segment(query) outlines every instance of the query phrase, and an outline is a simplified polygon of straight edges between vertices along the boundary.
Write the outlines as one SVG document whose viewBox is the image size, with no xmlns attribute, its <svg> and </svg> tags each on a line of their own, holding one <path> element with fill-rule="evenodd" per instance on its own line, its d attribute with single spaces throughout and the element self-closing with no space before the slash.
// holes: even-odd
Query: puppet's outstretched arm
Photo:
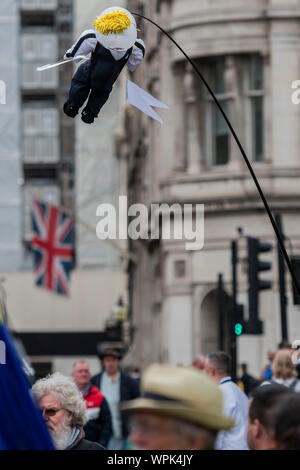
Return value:
<svg viewBox="0 0 300 470">
<path fill-rule="evenodd" d="M 144 41 L 141 39 L 137 39 L 135 43 L 135 46 L 128 60 L 127 65 L 128 68 L 130 72 L 134 72 L 138 66 L 139 66 L 143 59 L 145 55 L 146 47 Z"/>
</svg>

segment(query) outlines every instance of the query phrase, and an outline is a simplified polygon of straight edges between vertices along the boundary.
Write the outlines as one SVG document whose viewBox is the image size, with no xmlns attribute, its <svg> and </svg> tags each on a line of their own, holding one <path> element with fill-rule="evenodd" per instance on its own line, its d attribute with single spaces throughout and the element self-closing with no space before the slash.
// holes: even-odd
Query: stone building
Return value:
<svg viewBox="0 0 300 470">
<path fill-rule="evenodd" d="M 273 231 L 253 182 L 229 129 L 201 81 L 183 55 L 170 40 L 149 22 L 139 19 L 140 34 L 147 46 L 146 61 L 133 76 L 134 81 L 169 106 L 169 110 L 159 111 L 164 121 L 163 126 L 128 107 L 124 121 L 124 135 L 120 153 L 128 162 L 128 189 L 129 203 L 144 203 L 149 210 L 152 203 L 185 204 L 205 204 L 205 241 L 202 250 L 185 250 L 185 240 L 161 240 L 141 239 L 130 242 L 130 248 L 137 256 L 138 262 L 129 264 L 129 292 L 133 339 L 132 356 L 143 366 L 154 361 L 167 361 L 188 365 L 198 352 L 208 353 L 219 348 L 217 280 L 219 272 L 223 274 L 224 284 L 222 319 L 224 348 L 228 350 L 228 319 L 231 296 L 231 241 L 239 239 L 238 302 L 247 306 L 247 288 L 245 239 L 240 238 L 236 228 L 241 227 L 245 236 L 253 236 L 273 245 L 272 251 L 261 258 L 272 263 L 272 272 L 265 273 L 265 278 L 273 280 L 273 289 L 261 292 L 259 314 L 264 323 L 264 335 L 243 335 L 238 338 L 238 362 L 247 362 L 252 373 L 258 374 L 266 360 L 267 350 L 276 347 L 281 340 L 280 310 L 276 242 Z M 291 239 L 287 249 L 295 254 L 300 251 L 300 202 L 300 135 L 299 131 L 300 107 L 291 102 L 292 82 L 300 77 L 299 49 L 300 0 L 179 0 L 131 0 L 128 9 L 147 16 L 166 29 L 192 59 L 216 94 L 229 118 L 251 162 L 273 212 L 281 214 L 285 233 Z M 287 272 L 289 340 L 297 339 L 300 334 L 299 308 L 293 305 L 290 276 Z"/>
</svg>

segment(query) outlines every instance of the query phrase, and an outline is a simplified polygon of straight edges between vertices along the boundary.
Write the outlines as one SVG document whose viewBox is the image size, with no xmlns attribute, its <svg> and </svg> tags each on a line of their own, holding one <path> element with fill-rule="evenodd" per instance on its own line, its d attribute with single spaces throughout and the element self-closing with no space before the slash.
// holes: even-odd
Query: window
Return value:
<svg viewBox="0 0 300 470">
<path fill-rule="evenodd" d="M 52 10 L 57 8 L 58 4 L 58 0 L 21 0 L 21 6 L 22 10 L 37 10 L 35 9 L 42 10 Z"/>
<path fill-rule="evenodd" d="M 259 55 L 254 53 L 248 62 L 248 71 L 246 83 L 247 87 L 246 94 L 249 101 L 250 125 L 251 129 L 250 148 L 250 153 L 253 162 L 262 162 L 264 159 L 264 116 L 263 109 L 264 87 L 263 58 Z"/>
<path fill-rule="evenodd" d="M 215 165 L 227 164 L 229 159 L 229 132 L 227 124 L 224 119 L 219 110 L 215 107 L 213 111 L 213 143 L 213 157 Z M 227 116 L 228 111 L 227 106 L 225 101 L 222 106 Z"/>
<path fill-rule="evenodd" d="M 59 150 L 58 125 L 59 115 L 57 109 L 51 108 L 29 107 L 24 109 L 23 114 L 23 132 L 24 138 L 23 142 L 24 150 L 24 163 L 56 163 L 59 158 Z"/>
<path fill-rule="evenodd" d="M 39 88 L 39 89 L 56 88 L 58 85 L 58 70 L 55 68 L 40 72 L 36 71 L 37 67 L 49 62 L 53 62 L 57 60 L 58 54 L 58 39 L 55 34 L 47 33 L 37 33 L 23 33 L 21 41 L 21 54 L 23 63 L 22 66 L 22 85 L 24 89 Z"/>
<path fill-rule="evenodd" d="M 51 137 L 24 137 L 24 163 L 56 163 L 58 160 L 58 139 Z"/>
<path fill-rule="evenodd" d="M 58 72 L 57 68 L 46 70 L 41 73 L 36 70 L 38 66 L 44 65 L 42 60 L 34 63 L 32 62 L 24 62 L 22 68 L 22 86 L 24 90 L 39 89 L 54 89 L 58 87 Z"/>
<path fill-rule="evenodd" d="M 175 273 L 175 277 L 178 278 L 184 278 L 186 275 L 186 264 L 185 260 L 178 260 L 174 262 Z"/>
<path fill-rule="evenodd" d="M 229 147 L 230 138 L 228 126 L 216 105 L 211 96 L 207 95 L 208 108 L 207 119 L 207 134 L 209 137 L 207 144 L 207 153 L 209 161 L 213 165 L 223 165 L 228 163 L 230 146 Z M 228 97 L 226 91 L 225 71 L 226 67 L 225 58 L 223 57 L 214 60 L 209 63 L 208 68 L 209 82 L 216 96 L 220 102 L 227 116 L 228 114 L 228 104 L 227 106 Z"/>
<path fill-rule="evenodd" d="M 21 44 L 22 48 L 22 60 L 27 62 L 28 61 L 34 61 L 43 59 L 46 60 L 56 60 L 58 56 L 58 39 L 57 35 L 49 33 L 37 33 L 26 33 L 22 34 Z"/>
<path fill-rule="evenodd" d="M 202 69 L 206 71 L 206 78 L 226 114 L 230 120 L 230 112 L 234 111 L 235 115 L 244 126 L 247 144 L 246 146 L 249 159 L 254 162 L 264 162 L 264 69 L 263 58 L 259 53 L 247 55 L 220 57 L 206 61 L 206 65 L 202 63 Z M 226 165 L 230 159 L 230 130 L 224 118 L 209 94 L 205 91 L 205 131 L 204 136 L 206 144 L 206 158 L 209 166 Z"/>
</svg>

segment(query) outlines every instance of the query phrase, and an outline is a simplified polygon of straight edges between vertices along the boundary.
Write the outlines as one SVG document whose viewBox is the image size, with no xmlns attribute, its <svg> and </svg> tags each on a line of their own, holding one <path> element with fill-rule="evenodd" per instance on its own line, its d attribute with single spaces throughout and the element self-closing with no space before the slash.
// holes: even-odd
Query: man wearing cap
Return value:
<svg viewBox="0 0 300 470">
<path fill-rule="evenodd" d="M 129 434 L 126 417 L 122 416 L 121 415 L 119 408 L 120 401 L 132 400 L 139 396 L 139 387 L 137 381 L 120 370 L 120 361 L 122 356 L 118 350 L 110 348 L 100 353 L 100 357 L 103 367 L 103 371 L 91 378 L 91 383 L 99 388 L 104 395 L 109 405 L 112 417 L 113 435 L 108 445 L 108 449 L 113 450 L 119 450 L 124 448 L 126 439 Z"/>
<path fill-rule="evenodd" d="M 189 368 L 164 364 L 154 364 L 147 369 L 142 376 L 142 397 L 122 404 L 120 409 L 130 415 L 130 440 L 135 449 L 144 450 L 213 450 L 217 434 L 221 430 L 229 430 L 235 422 L 223 414 L 223 407 L 222 394 L 215 382 L 202 372 Z"/>
</svg>

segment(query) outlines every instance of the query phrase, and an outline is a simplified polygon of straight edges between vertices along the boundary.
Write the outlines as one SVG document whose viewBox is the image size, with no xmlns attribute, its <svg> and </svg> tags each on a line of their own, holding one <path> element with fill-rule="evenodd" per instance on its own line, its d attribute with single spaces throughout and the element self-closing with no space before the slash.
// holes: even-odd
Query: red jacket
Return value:
<svg viewBox="0 0 300 470">
<path fill-rule="evenodd" d="M 83 396 L 86 403 L 87 413 L 86 411 L 88 421 L 84 428 L 85 434 L 86 439 L 91 441 L 100 443 L 102 446 L 106 447 L 110 438 L 112 434 L 112 423 L 111 416 L 108 404 L 104 396 L 99 389 L 99 388 L 91 384 L 91 385 L 87 393 Z"/>
<path fill-rule="evenodd" d="M 97 409 L 99 414 L 99 412 L 104 398 L 104 396 L 101 392 L 96 386 L 92 385 L 92 386 L 89 390 L 84 396 L 84 400 L 86 401 L 86 406 L 88 410 L 95 409 Z M 88 418 L 90 413 L 88 412 L 87 411 Z"/>
</svg>

